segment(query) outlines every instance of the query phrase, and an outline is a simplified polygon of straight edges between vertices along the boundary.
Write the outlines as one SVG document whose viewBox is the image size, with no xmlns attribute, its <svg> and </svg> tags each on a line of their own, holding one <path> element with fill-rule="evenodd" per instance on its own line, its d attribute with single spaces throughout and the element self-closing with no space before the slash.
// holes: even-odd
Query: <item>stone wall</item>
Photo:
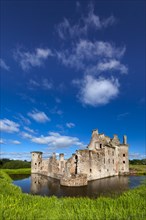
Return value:
<svg viewBox="0 0 146 220">
<path fill-rule="evenodd" d="M 75 187 L 87 185 L 88 181 L 87 180 L 87 175 L 85 174 L 71 174 L 70 177 L 66 176 L 65 175 L 62 179 L 61 177 L 60 183 L 61 185 L 66 186 L 75 186 Z"/>
</svg>

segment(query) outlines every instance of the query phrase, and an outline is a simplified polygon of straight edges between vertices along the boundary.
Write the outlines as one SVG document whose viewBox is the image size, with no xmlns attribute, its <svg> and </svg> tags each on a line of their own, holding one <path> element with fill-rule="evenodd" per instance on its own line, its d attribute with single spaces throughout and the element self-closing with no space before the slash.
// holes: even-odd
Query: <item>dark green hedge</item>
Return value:
<svg viewBox="0 0 146 220">
<path fill-rule="evenodd" d="M 31 162 L 19 160 L 15 160 L 5 159 L 1 159 L 0 162 L 0 168 L 3 169 L 13 169 L 26 168 L 30 168 L 31 166 Z"/>
</svg>

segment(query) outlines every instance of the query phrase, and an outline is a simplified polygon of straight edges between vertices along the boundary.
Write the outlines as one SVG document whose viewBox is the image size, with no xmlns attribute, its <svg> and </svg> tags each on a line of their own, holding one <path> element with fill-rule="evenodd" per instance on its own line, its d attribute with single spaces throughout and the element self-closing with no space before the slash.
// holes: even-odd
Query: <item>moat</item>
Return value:
<svg viewBox="0 0 146 220">
<path fill-rule="evenodd" d="M 33 174 L 29 175 L 10 175 L 13 180 L 13 184 L 17 185 L 17 186 L 21 187 L 22 191 L 22 192 L 27 193 L 34 195 L 48 196 L 67 197 L 85 197 L 96 198 L 100 196 L 108 196 L 113 197 L 119 195 L 126 190 L 134 188 L 140 185 L 146 178 L 146 176 L 118 176 L 101 179 L 93 181 L 90 181 L 87 186 L 77 187 L 69 187 L 61 186 L 58 180 L 44 176 L 36 174 Z"/>
</svg>

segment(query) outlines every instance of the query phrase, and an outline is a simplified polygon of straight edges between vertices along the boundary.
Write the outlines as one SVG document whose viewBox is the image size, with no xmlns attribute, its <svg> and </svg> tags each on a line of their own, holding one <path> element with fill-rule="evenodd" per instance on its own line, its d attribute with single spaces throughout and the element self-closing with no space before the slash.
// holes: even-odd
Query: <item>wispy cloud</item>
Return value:
<svg viewBox="0 0 146 220">
<path fill-rule="evenodd" d="M 69 123 L 66 123 L 66 125 L 68 128 L 72 128 L 75 127 L 75 124 L 71 122 L 67 122 Z"/>
<path fill-rule="evenodd" d="M 21 142 L 17 140 L 12 140 L 11 143 L 17 145 L 21 144 Z"/>
<path fill-rule="evenodd" d="M 31 123 L 31 122 L 28 118 L 24 117 L 21 113 L 18 113 L 18 117 L 16 116 L 15 118 L 21 122 L 23 124 L 24 123 L 26 125 L 30 125 Z"/>
<path fill-rule="evenodd" d="M 85 105 L 97 106 L 104 105 L 108 103 L 113 99 L 116 98 L 119 92 L 119 84 L 118 79 L 111 78 L 111 79 L 102 78 L 98 78 L 96 79 L 95 77 L 88 75 L 82 80 L 77 80 L 72 82 L 79 87 L 79 92 L 78 97 L 81 103 Z"/>
<path fill-rule="evenodd" d="M 9 71 L 10 68 L 3 59 L 0 58 L 0 68 L 4 69 L 5 70 Z"/>
<path fill-rule="evenodd" d="M 5 142 L 1 137 L 0 140 L 0 144 L 5 144 Z"/>
<path fill-rule="evenodd" d="M 18 159 L 19 160 L 26 160 L 30 161 L 31 160 L 31 156 L 30 152 L 0 152 L 0 157 L 3 158 L 8 158 L 16 160 Z"/>
<path fill-rule="evenodd" d="M 95 13 L 94 6 L 91 2 L 88 6 L 88 10 L 87 14 L 82 13 L 77 22 L 73 23 L 66 18 L 61 23 L 56 26 L 57 33 L 64 43 L 60 50 L 56 50 L 56 55 L 59 61 L 65 66 L 76 70 L 80 72 L 80 79 L 77 84 L 79 89 L 78 94 L 79 99 L 83 104 L 88 105 L 94 106 L 105 105 L 118 96 L 119 92 L 119 77 L 113 77 L 112 75 L 116 73 L 127 74 L 128 72 L 128 66 L 122 63 L 122 59 L 126 51 L 126 45 L 118 46 L 113 42 L 99 40 L 95 40 L 91 35 L 91 29 L 93 33 L 94 33 L 110 26 L 116 23 L 116 18 L 112 15 L 106 18 L 101 18 Z M 77 9 L 81 5 L 77 3 Z"/>
<path fill-rule="evenodd" d="M 29 132 L 33 134 L 37 133 L 32 129 L 26 126 L 24 126 L 24 129 Z"/>
<path fill-rule="evenodd" d="M 19 124 L 15 122 L 5 118 L 5 119 L 0 120 L 0 130 L 7 133 L 11 133 L 18 132 L 19 131 L 19 127 L 20 125 Z"/>
<path fill-rule="evenodd" d="M 50 110 L 51 115 L 52 114 L 63 115 L 63 112 L 60 108 L 59 110 L 57 106 L 54 107 L 54 108 Z"/>
<path fill-rule="evenodd" d="M 129 153 L 129 158 L 132 159 L 146 159 L 146 154 L 142 154 L 137 152 L 133 152 Z"/>
<path fill-rule="evenodd" d="M 56 103 L 61 103 L 61 99 L 57 97 L 55 99 Z"/>
<path fill-rule="evenodd" d="M 28 113 L 29 118 L 30 117 L 37 122 L 42 123 L 44 123 L 50 121 L 50 118 L 43 112 L 41 112 L 37 110 L 33 110 L 33 111 Z"/>
<path fill-rule="evenodd" d="M 23 70 L 26 71 L 33 67 L 38 67 L 43 66 L 44 62 L 49 56 L 53 56 L 53 54 L 51 50 L 47 48 L 43 49 L 45 48 L 36 48 L 34 52 L 30 52 L 25 50 L 21 48 L 17 48 L 14 52 L 14 57 L 15 59 L 20 65 Z"/>
<path fill-rule="evenodd" d="M 97 74 L 111 70 L 113 70 L 118 71 L 122 73 L 126 73 L 128 72 L 128 68 L 123 64 L 122 64 L 120 60 L 124 54 L 126 49 L 124 45 L 124 47 L 116 47 L 115 45 L 108 42 L 100 41 L 92 41 L 80 39 L 80 40 L 72 45 L 69 49 L 65 49 L 61 51 L 57 51 L 56 53 L 57 57 L 63 65 L 67 66 L 68 67 L 73 68 L 77 70 L 83 70 L 81 71 L 87 74 Z"/>
<path fill-rule="evenodd" d="M 122 113 L 118 115 L 117 116 L 117 120 L 120 120 L 128 116 L 129 114 L 129 112 L 124 112 L 126 113 Z"/>
<path fill-rule="evenodd" d="M 30 79 L 28 84 L 28 88 L 31 89 L 38 89 L 39 88 L 40 89 L 49 90 L 53 88 L 53 83 L 47 79 L 45 78 L 41 80 L 39 80 L 39 82 L 33 79 Z"/>
<path fill-rule="evenodd" d="M 33 98 L 23 93 L 17 93 L 18 97 L 19 95 L 21 99 L 27 101 L 28 101 L 34 104 L 35 102 L 36 104 L 36 100 Z"/>
<path fill-rule="evenodd" d="M 33 137 L 32 134 L 30 134 L 26 132 L 25 133 L 24 131 L 20 133 L 21 136 L 26 139 L 31 139 Z"/>
<path fill-rule="evenodd" d="M 97 15 L 95 14 L 94 10 L 94 6 L 91 2 L 88 6 L 88 10 L 87 14 L 82 14 L 82 16 L 77 23 L 73 24 L 71 24 L 69 20 L 66 18 L 59 24 L 56 26 L 56 30 L 58 34 L 59 37 L 63 40 L 67 40 L 70 38 L 78 38 L 82 37 L 87 36 L 90 30 L 94 30 L 95 31 L 99 30 L 103 28 L 107 28 L 109 26 L 113 25 L 116 21 L 115 17 L 111 15 L 108 18 L 102 19 Z M 80 7 L 80 3 L 78 1 L 77 5 L 78 9 Z"/>
<path fill-rule="evenodd" d="M 97 70 L 102 72 L 107 71 L 113 70 L 118 71 L 124 74 L 126 74 L 128 71 L 128 69 L 125 65 L 121 64 L 119 60 L 112 59 L 108 61 L 100 62 L 98 63 Z"/>
</svg>

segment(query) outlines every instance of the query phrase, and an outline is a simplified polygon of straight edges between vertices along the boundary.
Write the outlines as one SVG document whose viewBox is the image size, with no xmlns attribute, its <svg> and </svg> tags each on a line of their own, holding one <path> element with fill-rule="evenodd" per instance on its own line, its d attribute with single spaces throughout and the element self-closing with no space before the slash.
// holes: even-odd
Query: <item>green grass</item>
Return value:
<svg viewBox="0 0 146 220">
<path fill-rule="evenodd" d="M 146 175 L 146 165 L 134 165 L 130 164 L 129 169 L 130 167 L 130 173 L 133 173 L 141 175 Z"/>
<path fill-rule="evenodd" d="M 3 171 L 8 174 L 31 174 L 31 168 L 22 168 L 20 169 L 1 169 L 1 171 Z"/>
<path fill-rule="evenodd" d="M 4 171 L 0 171 L 0 194 L 1 208 L 0 219 L 7 220 L 11 219 L 14 220 L 63 220 L 112 220 L 142 220 L 146 219 L 146 211 L 145 207 L 146 203 L 146 185 L 143 185 L 135 189 L 127 191 L 120 196 L 114 199 L 101 197 L 97 199 L 81 198 L 66 198 L 46 197 L 34 196 L 27 194 L 23 194 L 20 188 L 12 184 L 11 179 Z"/>
</svg>

